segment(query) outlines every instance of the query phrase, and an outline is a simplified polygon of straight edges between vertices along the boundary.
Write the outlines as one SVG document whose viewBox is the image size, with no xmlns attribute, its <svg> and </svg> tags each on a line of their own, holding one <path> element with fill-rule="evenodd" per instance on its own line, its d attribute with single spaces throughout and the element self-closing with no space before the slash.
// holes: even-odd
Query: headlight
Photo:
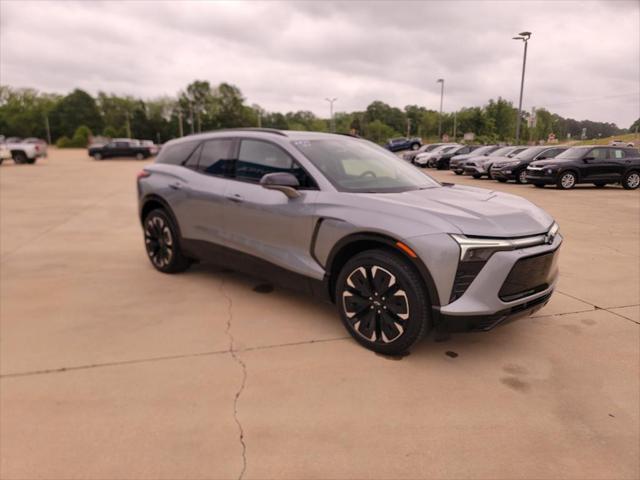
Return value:
<svg viewBox="0 0 640 480">
<path fill-rule="evenodd" d="M 451 233 L 451 236 L 458 244 L 460 248 L 460 262 L 486 262 L 495 252 L 511 250 L 533 246 L 553 243 L 554 238 L 559 234 L 559 226 L 555 221 L 546 234 L 535 235 L 528 237 L 513 239 L 473 238 Z"/>
<path fill-rule="evenodd" d="M 545 166 L 544 170 L 546 174 L 553 174 L 559 168 L 555 165 L 548 165 L 550 166 Z"/>
</svg>

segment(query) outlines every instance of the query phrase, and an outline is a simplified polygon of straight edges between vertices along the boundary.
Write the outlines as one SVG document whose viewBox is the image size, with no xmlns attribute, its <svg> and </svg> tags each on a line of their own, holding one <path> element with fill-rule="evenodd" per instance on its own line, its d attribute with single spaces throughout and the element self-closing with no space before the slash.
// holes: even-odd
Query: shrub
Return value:
<svg viewBox="0 0 640 480">
<path fill-rule="evenodd" d="M 70 145 L 71 141 L 68 137 L 64 136 L 61 136 L 56 142 L 56 146 L 59 148 L 70 148 Z"/>
</svg>

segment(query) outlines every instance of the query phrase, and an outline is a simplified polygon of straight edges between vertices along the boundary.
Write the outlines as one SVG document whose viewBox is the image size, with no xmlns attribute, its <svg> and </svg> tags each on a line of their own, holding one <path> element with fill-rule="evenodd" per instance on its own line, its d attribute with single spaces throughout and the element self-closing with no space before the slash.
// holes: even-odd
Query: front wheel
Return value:
<svg viewBox="0 0 640 480">
<path fill-rule="evenodd" d="M 523 170 L 517 174 L 516 177 L 516 182 L 519 184 L 525 184 L 527 183 L 526 174 L 526 170 Z"/>
<path fill-rule="evenodd" d="M 624 189 L 632 190 L 637 189 L 640 185 L 640 172 L 636 171 L 632 171 L 625 174 L 621 182 Z"/>
<path fill-rule="evenodd" d="M 417 342 L 421 339 L 430 328 L 429 305 L 424 286 L 419 276 L 408 261 L 400 255 L 383 250 L 369 250 L 357 254 L 347 262 L 340 272 L 336 285 L 336 301 L 343 324 L 352 337 L 365 347 L 376 352 L 389 355 L 399 355 L 405 353 Z"/>
<path fill-rule="evenodd" d="M 28 159 L 25 153 L 20 151 L 17 151 L 12 154 L 13 161 L 17 164 L 23 164 L 27 163 Z"/>
<path fill-rule="evenodd" d="M 145 156 L 144 154 L 139 152 L 139 153 L 136 154 L 136 159 L 138 160 L 142 160 L 146 157 Z"/>
<path fill-rule="evenodd" d="M 420 147 L 420 145 L 416 143 L 415 143 L 411 145 L 411 150 L 415 150 L 414 151 L 419 149 Z"/>
<path fill-rule="evenodd" d="M 558 179 L 556 184 L 558 188 L 563 189 L 571 189 L 576 185 L 577 181 L 577 177 L 575 173 L 571 172 L 566 172 L 561 174 Z"/>
<path fill-rule="evenodd" d="M 95 153 L 93 156 L 94 159 L 98 161 L 102 160 L 102 154 L 99 153 Z"/>
<path fill-rule="evenodd" d="M 154 267 L 158 270 L 164 273 L 177 273 L 186 270 L 190 265 L 190 260 L 183 255 L 180 246 L 180 241 L 177 229 L 170 218 L 164 210 L 160 209 L 155 209 L 146 216 L 143 224 L 144 232 L 145 246 L 149 259 Z"/>
</svg>

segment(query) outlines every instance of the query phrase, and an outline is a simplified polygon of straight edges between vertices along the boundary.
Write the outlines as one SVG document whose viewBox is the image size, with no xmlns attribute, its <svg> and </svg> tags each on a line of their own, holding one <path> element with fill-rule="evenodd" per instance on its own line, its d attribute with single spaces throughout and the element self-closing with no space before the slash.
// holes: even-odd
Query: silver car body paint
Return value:
<svg viewBox="0 0 640 480">
<path fill-rule="evenodd" d="M 449 300 L 461 250 L 451 234 L 479 237 L 512 238 L 546 233 L 554 222 L 550 215 L 530 202 L 518 196 L 474 187 L 445 185 L 399 193 L 351 193 L 338 191 L 310 161 L 292 144 L 292 140 L 326 138 L 328 134 L 305 132 L 287 132 L 288 136 L 250 131 L 235 131 L 233 137 L 257 138 L 279 145 L 304 167 L 317 183 L 319 190 L 301 190 L 298 198 L 290 199 L 280 192 L 266 189 L 257 184 L 205 175 L 182 166 L 156 163 L 144 168 L 153 174 L 139 182 L 140 208 L 149 194 L 162 198 L 174 212 L 182 237 L 224 246 L 259 258 L 296 273 L 318 280 L 324 278 L 330 253 L 336 244 L 350 235 L 361 233 L 378 234 L 404 243 L 414 250 L 433 278 L 441 311 L 454 315 L 491 314 L 535 297 L 527 297 L 510 303 L 501 302 L 497 293 L 513 265 L 521 257 L 555 250 L 562 240 L 558 235 L 552 244 L 495 253 L 462 297 L 450 304 Z M 211 133 L 187 137 L 167 144 L 216 138 L 223 134 Z M 554 288 L 552 284 L 547 291 L 536 293 L 536 297 L 544 295 Z M 387 152 L 397 162 L 403 161 Z"/>
</svg>

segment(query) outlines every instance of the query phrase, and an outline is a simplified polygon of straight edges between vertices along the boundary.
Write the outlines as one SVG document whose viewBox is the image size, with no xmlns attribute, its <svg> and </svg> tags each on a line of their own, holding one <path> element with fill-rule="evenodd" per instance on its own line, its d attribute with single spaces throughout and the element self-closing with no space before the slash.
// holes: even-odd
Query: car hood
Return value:
<svg viewBox="0 0 640 480">
<path fill-rule="evenodd" d="M 566 159 L 567 160 L 562 159 L 558 159 L 550 158 L 552 159 L 539 160 L 531 163 L 530 166 L 535 167 L 543 167 L 549 165 L 555 165 L 564 163 L 569 162 L 573 162 L 576 160 Z"/>
<path fill-rule="evenodd" d="M 446 233 L 461 233 L 472 236 L 497 237 L 517 237 L 538 234 L 548 231 L 554 219 L 546 212 L 522 197 L 481 188 L 456 185 L 444 186 L 399 193 L 383 194 L 366 194 L 358 197 L 365 197 L 366 208 L 380 218 L 387 217 L 383 213 L 399 217 L 410 221 L 413 227 L 412 234 L 418 235 L 425 231 L 436 229 Z"/>
</svg>

